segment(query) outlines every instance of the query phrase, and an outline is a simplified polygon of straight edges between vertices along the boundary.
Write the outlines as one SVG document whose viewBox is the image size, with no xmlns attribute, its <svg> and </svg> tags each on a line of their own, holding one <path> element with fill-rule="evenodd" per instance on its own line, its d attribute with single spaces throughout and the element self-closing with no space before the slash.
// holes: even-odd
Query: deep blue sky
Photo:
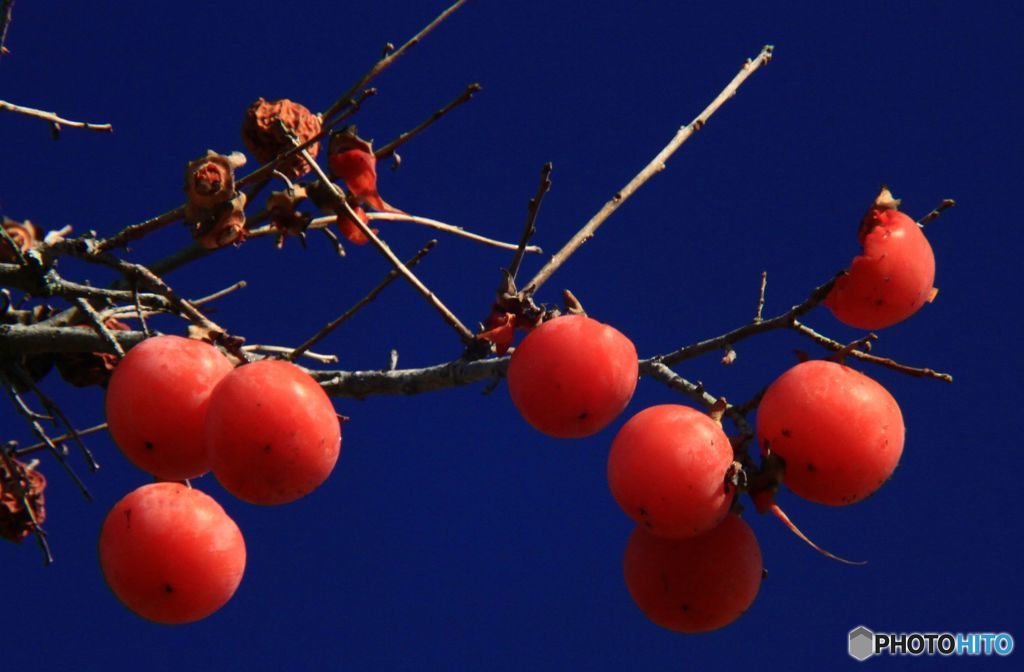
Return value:
<svg viewBox="0 0 1024 672">
<path fill-rule="evenodd" d="M 479 387 L 417 397 L 335 401 L 348 416 L 339 465 L 327 485 L 299 503 L 267 510 L 232 500 L 207 476 L 195 484 L 218 498 L 246 533 L 250 563 L 239 593 L 221 612 L 194 626 L 167 628 L 144 622 L 120 606 L 104 586 L 94 551 L 100 523 L 111 504 L 146 480 L 105 437 L 90 440 L 104 467 L 87 480 L 98 501 L 89 506 L 49 461 L 48 530 L 58 562 L 45 570 L 32 543 L 1 546 L 6 622 L 4 667 L 43 666 L 47 669 L 671 669 L 719 667 L 833 669 L 847 664 L 846 632 L 861 623 L 876 630 L 1011 631 L 1021 641 L 1018 490 L 1021 353 L 1018 348 L 1021 160 L 1022 17 L 1015 3 L 516 2 L 473 0 L 376 82 L 381 91 L 357 118 L 362 135 L 386 142 L 477 81 L 485 90 L 404 150 L 401 171 L 381 171 L 380 190 L 397 207 L 509 240 L 517 238 L 543 162 L 556 166 L 535 241 L 552 253 L 719 91 L 745 59 L 772 42 L 777 56 L 546 286 L 540 300 L 553 301 L 569 286 L 597 319 L 617 325 L 646 356 L 720 333 L 751 318 L 761 270 L 768 270 L 767 314 L 796 303 L 856 254 L 856 222 L 884 181 L 917 217 L 948 196 L 960 204 L 927 230 L 937 255 L 939 298 L 911 320 L 882 332 L 876 353 L 954 373 L 953 385 L 864 368 L 899 399 L 907 425 L 906 451 L 894 478 L 871 499 L 843 510 L 807 504 L 784 492 L 780 503 L 822 546 L 870 564 L 851 568 L 816 555 L 773 520 L 748 511 L 771 575 L 749 613 L 724 631 L 693 638 L 650 624 L 633 605 L 621 579 L 621 556 L 631 525 L 608 494 L 604 464 L 615 428 L 647 405 L 683 400 L 651 380 L 642 380 L 626 415 L 592 439 L 566 442 L 542 437 L 518 418 L 503 386 L 485 397 Z M 17 3 L 0 72 L 0 98 L 116 127 L 112 136 L 69 129 L 54 143 L 41 121 L 0 115 L 0 213 L 53 228 L 67 224 L 107 234 L 180 204 L 183 165 L 207 150 L 243 150 L 237 128 L 252 99 L 289 97 L 321 111 L 371 65 L 385 42 L 401 43 L 444 8 L 439 1 L 381 0 L 365 3 L 304 3 L 302 12 L 266 3 Z M 184 296 L 200 296 L 244 278 L 250 287 L 221 301 L 215 318 L 253 343 L 296 344 L 363 295 L 388 269 L 372 249 L 352 249 L 342 261 L 316 236 L 306 252 L 293 242 L 277 253 L 265 239 L 223 252 L 166 278 Z M 460 342 L 408 286 L 396 285 L 319 348 L 339 354 L 343 368 L 380 368 L 395 347 L 404 366 L 428 365 L 458 356 Z M 483 319 L 508 254 L 445 237 L 419 273 L 465 322 Z M 714 355 L 679 366 L 680 373 L 733 400 L 744 400 L 792 364 L 794 348 L 821 353 L 795 334 L 780 333 L 741 343 L 736 364 L 723 368 Z M 69 393 L 55 376 L 45 382 L 81 427 L 102 421 L 101 391 Z M 178 225 L 135 246 L 132 259 L 153 260 L 188 242 Z M 401 256 L 411 256 L 431 235 L 409 224 L 379 227 Z M 860 336 L 819 308 L 806 321 L 842 341 Z M 2 407 L 3 439 L 33 440 L 11 408 Z M 1008 661 L 931 661 L 923 666 L 1006 667 Z"/>
</svg>

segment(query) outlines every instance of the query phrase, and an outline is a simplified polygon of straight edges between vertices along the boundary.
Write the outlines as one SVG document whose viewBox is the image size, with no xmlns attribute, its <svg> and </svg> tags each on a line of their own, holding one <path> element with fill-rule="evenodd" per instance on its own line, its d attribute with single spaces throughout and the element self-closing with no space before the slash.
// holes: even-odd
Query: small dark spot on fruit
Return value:
<svg viewBox="0 0 1024 672">
<path fill-rule="evenodd" d="M 584 411 L 579 414 L 578 417 L 579 420 L 584 420 L 589 416 L 589 412 Z"/>
<path fill-rule="evenodd" d="M 126 520 L 126 524 L 128 528 L 130 528 L 131 522 L 131 518 L 132 508 L 127 508 L 129 509 L 125 509 L 124 513 Z"/>
<path fill-rule="evenodd" d="M 879 306 L 883 305 L 884 301 L 883 299 L 879 298 L 874 301 L 874 305 Z"/>
<path fill-rule="evenodd" d="M 645 519 L 643 522 L 644 527 L 647 529 L 653 529 L 653 525 L 649 520 Z"/>
<path fill-rule="evenodd" d="M 272 450 L 272 446 L 270 444 L 266 444 L 263 448 L 264 452 L 269 452 Z"/>
<path fill-rule="evenodd" d="M 172 585 L 170 584 L 165 584 L 164 589 L 165 593 L 173 593 L 174 589 Z"/>
<path fill-rule="evenodd" d="M 664 593 L 668 593 L 670 589 L 669 587 L 669 583 L 667 574 L 663 572 L 660 576 L 663 589 Z"/>
<path fill-rule="evenodd" d="M 648 516 L 649 514 L 645 507 L 641 506 L 640 508 L 639 506 L 639 514 L 644 517 Z"/>
<path fill-rule="evenodd" d="M 149 451 L 153 451 L 155 447 L 153 443 L 149 441 L 145 441 L 144 444 L 145 449 Z"/>
<path fill-rule="evenodd" d="M 691 609 L 690 608 L 688 604 L 684 604 L 680 606 L 683 612 L 687 612 Z"/>
<path fill-rule="evenodd" d="M 782 429 L 781 432 L 782 436 L 786 437 L 790 437 L 792 432 L 788 429 Z"/>
<path fill-rule="evenodd" d="M 814 463 L 808 463 L 807 466 L 807 470 L 810 472 L 816 472 L 816 467 L 812 464 Z"/>
</svg>

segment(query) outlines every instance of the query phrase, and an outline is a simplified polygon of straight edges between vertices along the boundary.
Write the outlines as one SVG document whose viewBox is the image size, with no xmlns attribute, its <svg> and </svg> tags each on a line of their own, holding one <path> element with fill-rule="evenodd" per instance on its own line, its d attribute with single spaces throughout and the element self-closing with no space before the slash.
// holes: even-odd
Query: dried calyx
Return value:
<svg viewBox="0 0 1024 672">
<path fill-rule="evenodd" d="M 244 238 L 246 195 L 236 190 L 234 171 L 246 163 L 245 157 L 239 151 L 225 156 L 208 149 L 207 155 L 189 163 L 186 169 L 185 188 L 187 196 L 185 221 L 192 226 L 192 236 L 205 248 L 212 249 L 238 242 Z"/>
</svg>

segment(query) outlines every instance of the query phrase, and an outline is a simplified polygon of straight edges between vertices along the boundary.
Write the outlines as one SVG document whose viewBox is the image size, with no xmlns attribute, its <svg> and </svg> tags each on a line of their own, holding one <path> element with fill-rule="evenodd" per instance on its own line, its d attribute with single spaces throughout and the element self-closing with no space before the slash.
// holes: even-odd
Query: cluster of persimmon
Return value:
<svg viewBox="0 0 1024 672">
<path fill-rule="evenodd" d="M 245 543 L 237 525 L 213 498 L 188 485 L 188 480 L 211 471 L 225 490 L 248 503 L 267 505 L 283 504 L 306 496 L 327 479 L 339 456 L 341 437 L 339 422 L 329 398 L 313 378 L 292 363 L 278 360 L 261 360 L 236 367 L 217 347 L 202 341 L 174 336 L 155 336 L 132 348 L 117 366 L 109 382 L 105 404 L 109 430 L 116 444 L 131 462 L 158 480 L 126 495 L 108 514 L 99 539 L 101 568 L 113 592 L 129 608 L 147 619 L 164 623 L 185 623 L 206 617 L 225 604 L 240 584 L 246 561 Z"/>
<path fill-rule="evenodd" d="M 721 412 L 706 413 L 684 405 L 666 404 L 642 409 L 620 427 L 610 447 L 607 474 L 613 498 L 638 525 L 628 540 L 624 561 L 625 581 L 633 600 L 652 621 L 671 630 L 692 633 L 718 629 L 734 621 L 755 601 L 764 572 L 760 548 L 751 528 L 738 514 L 737 491 L 747 489 L 759 511 L 770 511 L 789 522 L 773 500 L 780 482 L 801 498 L 827 505 L 848 505 L 871 495 L 893 474 L 902 453 L 905 429 L 898 404 L 880 383 L 836 361 L 812 360 L 792 366 L 767 387 L 757 409 L 756 428 L 763 468 L 740 458 L 721 424 Z M 558 316 L 532 329 L 512 354 L 508 370 L 509 394 L 527 423 L 549 436 L 568 438 L 591 436 L 607 426 L 627 407 L 638 381 L 638 357 L 632 342 L 614 328 L 582 315 Z M 864 250 L 836 283 L 825 303 L 842 322 L 858 328 L 881 328 L 905 319 L 934 297 L 934 257 L 919 225 L 897 209 L 898 203 L 885 189 L 861 222 L 860 237 Z"/>
</svg>

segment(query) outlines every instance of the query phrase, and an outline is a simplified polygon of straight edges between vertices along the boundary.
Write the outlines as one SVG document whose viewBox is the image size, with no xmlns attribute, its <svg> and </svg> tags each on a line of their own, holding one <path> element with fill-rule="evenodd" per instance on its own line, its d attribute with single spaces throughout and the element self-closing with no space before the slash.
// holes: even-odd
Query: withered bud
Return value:
<svg viewBox="0 0 1024 672">
<path fill-rule="evenodd" d="M 235 169 L 244 165 L 246 160 L 243 154 L 237 152 L 224 156 L 209 149 L 205 157 L 192 161 L 187 165 L 185 177 L 185 190 L 187 194 L 187 217 L 191 219 L 196 217 L 195 212 L 199 210 L 207 210 L 234 197 L 235 193 Z"/>
<path fill-rule="evenodd" d="M 19 248 L 23 254 L 27 252 L 34 246 L 38 245 L 41 235 L 39 228 L 28 219 L 22 223 L 4 216 L 2 224 L 3 228 Z M 7 244 L 0 244 L 0 261 L 12 262 L 17 261 L 17 257 Z"/>
<path fill-rule="evenodd" d="M 42 524 L 46 517 L 44 493 L 46 481 L 42 474 L 29 465 L 11 457 L 4 456 L 0 461 L 0 536 L 18 544 L 34 530 L 33 515 L 37 524 Z M 26 502 L 32 511 L 25 509 Z"/>
<path fill-rule="evenodd" d="M 201 220 L 192 222 L 192 236 L 202 246 L 207 249 L 215 249 L 245 240 L 245 216 L 244 209 L 246 202 L 246 195 L 240 191 L 233 199 L 216 205 L 212 210 L 206 211 L 210 214 Z"/>
<path fill-rule="evenodd" d="M 272 226 L 278 231 L 277 248 L 282 247 L 285 236 L 303 236 L 311 221 L 311 215 L 297 210 L 297 205 L 307 198 L 307 193 L 305 187 L 294 185 L 281 191 L 272 192 L 267 201 L 267 210 L 270 216 Z"/>
<path fill-rule="evenodd" d="M 85 387 L 97 385 L 105 388 L 119 360 L 116 354 L 99 352 L 90 353 L 63 353 L 56 355 L 55 359 L 58 371 L 64 380 L 75 387 Z M 130 326 L 114 318 L 108 318 L 104 320 L 104 324 L 110 331 L 130 331 Z M 93 325 L 79 324 L 75 328 L 93 329 Z"/>
<path fill-rule="evenodd" d="M 260 98 L 248 107 L 241 131 L 243 141 L 251 153 L 262 163 L 268 163 L 281 153 L 293 147 L 292 143 L 282 125 L 301 143 L 307 142 L 321 131 L 321 119 L 304 106 L 286 99 L 270 101 Z M 300 155 L 296 154 L 279 164 L 276 169 L 294 180 L 310 172 L 312 168 Z M 320 143 L 314 143 L 306 149 L 312 158 L 316 158 Z"/>
</svg>

